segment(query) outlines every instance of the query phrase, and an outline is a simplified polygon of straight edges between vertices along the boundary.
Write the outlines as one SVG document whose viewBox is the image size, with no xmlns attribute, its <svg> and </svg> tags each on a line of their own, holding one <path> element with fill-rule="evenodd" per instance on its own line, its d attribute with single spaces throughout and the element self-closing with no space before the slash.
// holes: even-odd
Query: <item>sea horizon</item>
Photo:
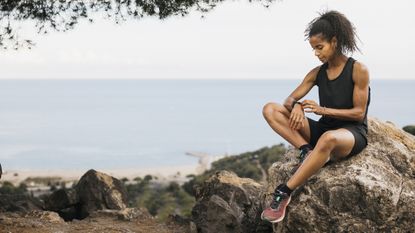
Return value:
<svg viewBox="0 0 415 233">
<path fill-rule="evenodd" d="M 268 102 L 282 102 L 302 79 L 289 80 L 285 79 L 203 79 L 199 80 L 177 79 L 38 79 L 0 79 L 0 161 L 5 169 L 13 170 L 82 169 L 94 168 L 105 169 L 141 168 L 162 166 L 196 166 L 198 162 L 197 158 L 186 155 L 187 152 L 200 153 L 212 156 L 234 155 L 281 143 L 288 144 L 270 128 L 262 116 L 262 107 Z M 400 128 L 415 123 L 412 117 L 415 111 L 409 107 L 415 95 L 410 89 L 415 85 L 415 80 L 371 79 L 372 99 L 368 115 L 384 121 L 391 121 Z M 315 87 L 306 98 L 318 100 Z M 316 120 L 318 116 L 307 114 Z"/>
</svg>

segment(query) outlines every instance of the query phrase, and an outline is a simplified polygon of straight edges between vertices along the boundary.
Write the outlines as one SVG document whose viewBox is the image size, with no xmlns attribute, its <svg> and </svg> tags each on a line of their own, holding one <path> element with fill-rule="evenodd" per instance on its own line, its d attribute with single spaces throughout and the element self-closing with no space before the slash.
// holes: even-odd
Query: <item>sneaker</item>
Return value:
<svg viewBox="0 0 415 233">
<path fill-rule="evenodd" d="M 291 196 L 281 191 L 277 190 L 273 195 L 273 199 L 271 203 L 270 207 L 267 208 L 262 212 L 261 217 L 262 220 L 266 220 L 272 223 L 276 223 L 281 221 L 283 220 L 285 216 L 286 208 L 290 202 L 291 198 Z"/>
<path fill-rule="evenodd" d="M 291 171 L 291 174 L 294 174 L 296 172 L 303 162 L 308 156 L 312 151 L 313 150 L 307 149 L 306 150 L 302 150 L 300 153 L 299 157 L 299 161 L 294 167 Z"/>
</svg>

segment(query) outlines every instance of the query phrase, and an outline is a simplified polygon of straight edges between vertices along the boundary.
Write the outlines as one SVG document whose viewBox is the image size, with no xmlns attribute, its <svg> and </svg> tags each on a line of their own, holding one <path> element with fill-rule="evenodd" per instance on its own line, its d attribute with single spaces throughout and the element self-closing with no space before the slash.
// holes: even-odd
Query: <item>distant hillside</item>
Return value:
<svg viewBox="0 0 415 233">
<path fill-rule="evenodd" d="M 279 144 L 271 147 L 265 147 L 255 151 L 251 152 L 246 152 L 239 155 L 236 155 L 223 158 L 212 163 L 211 168 L 200 175 L 189 175 L 190 180 L 183 185 L 184 190 L 194 196 L 194 188 L 202 183 L 208 178 L 214 174 L 218 171 L 225 170 L 231 171 L 235 173 L 240 177 L 250 178 L 260 182 L 266 180 L 268 168 L 276 161 L 280 160 L 281 156 L 284 155 L 287 149 L 283 144 Z"/>
</svg>

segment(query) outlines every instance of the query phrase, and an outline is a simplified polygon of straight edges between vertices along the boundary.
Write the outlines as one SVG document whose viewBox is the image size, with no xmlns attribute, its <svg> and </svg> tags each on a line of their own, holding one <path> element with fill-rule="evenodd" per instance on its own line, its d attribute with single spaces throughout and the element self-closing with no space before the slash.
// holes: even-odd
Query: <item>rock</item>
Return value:
<svg viewBox="0 0 415 233">
<path fill-rule="evenodd" d="M 57 211 L 71 207 L 76 205 L 79 201 L 78 197 L 76 194 L 75 190 L 60 189 L 52 193 L 45 201 L 45 208 L 49 210 L 56 211 Z"/>
<path fill-rule="evenodd" d="M 105 209 L 103 210 L 98 210 L 94 212 L 89 215 L 89 218 L 93 219 L 98 217 L 101 216 L 108 216 L 117 218 L 118 220 L 129 221 L 133 221 L 134 219 L 138 219 L 142 220 L 147 219 L 154 219 L 154 217 L 149 213 L 147 209 L 139 208 L 124 208 L 126 209 L 118 210 Z"/>
<path fill-rule="evenodd" d="M 37 218 L 43 222 L 54 223 L 64 223 L 64 221 L 58 214 L 58 213 L 50 211 L 32 211 L 25 215 L 25 218 L 32 217 Z"/>
<path fill-rule="evenodd" d="M 415 137 L 389 123 L 385 123 L 373 118 L 369 118 L 369 126 L 368 147 L 356 156 L 332 163 L 322 169 L 294 192 L 284 220 L 276 225 L 270 230 L 268 225 L 259 218 L 263 208 L 269 204 L 271 194 L 277 185 L 288 181 L 292 169 L 297 161 L 298 151 L 294 149 L 289 149 L 282 159 L 274 164 L 269 170 L 268 185 L 263 187 L 249 179 L 238 178 L 235 174 L 225 171 L 219 172 L 206 181 L 196 194 L 197 202 L 192 212 L 193 218 L 199 232 L 276 232 L 280 233 L 293 232 L 413 232 L 415 220 Z"/>
<path fill-rule="evenodd" d="M 242 219 L 244 214 L 240 208 L 236 205 L 232 206 L 220 197 L 216 195 L 212 195 L 209 199 L 208 203 L 207 214 L 207 222 L 212 223 L 221 223 L 219 224 L 209 224 L 208 232 L 242 232 Z"/>
<path fill-rule="evenodd" d="M 189 227 L 189 233 L 197 233 L 198 231 L 197 232 L 197 227 L 195 223 L 194 222 L 190 222 Z"/>
<path fill-rule="evenodd" d="M 14 212 L 29 212 L 33 210 L 39 210 L 43 208 L 43 204 L 37 199 L 31 197 L 27 195 L 17 194 L 0 194 L 0 212 L 7 212 L 5 211 Z"/>
<path fill-rule="evenodd" d="M 191 218 L 180 216 L 182 215 L 175 214 L 171 214 L 173 215 L 169 215 L 169 217 L 167 221 L 168 224 L 181 226 L 184 232 L 195 233 L 197 233 L 197 228 L 194 222 L 191 221 Z"/>
<path fill-rule="evenodd" d="M 262 232 L 269 232 L 270 226 L 265 223 L 260 221 L 260 211 L 263 208 L 261 204 L 262 186 L 251 179 L 244 178 L 240 178 L 234 173 L 226 171 L 222 171 L 217 173 L 205 182 L 202 187 L 196 190 L 196 200 L 197 202 L 192 211 L 193 220 L 196 225 L 198 232 L 224 232 L 261 232 L 261 228 L 265 230 Z"/>
<path fill-rule="evenodd" d="M 81 209 L 83 203 L 80 201 L 75 189 L 61 189 L 52 193 L 45 201 L 45 209 L 48 210 L 57 212 L 65 221 L 71 221 L 74 219 L 81 219 L 82 217 Z"/>
<path fill-rule="evenodd" d="M 138 218 L 152 218 L 151 214 L 146 210 L 135 208 L 126 208 L 124 209 L 119 211 L 118 214 L 118 219 L 121 220 L 127 221 L 131 221 Z"/>
<path fill-rule="evenodd" d="M 127 208 L 127 192 L 121 181 L 115 178 L 94 170 L 88 170 L 81 178 L 73 190 L 58 190 L 51 194 L 45 202 L 46 204 L 46 210 L 57 211 L 65 220 L 84 219 L 96 210 L 112 209 L 119 210 Z"/>
<path fill-rule="evenodd" d="M 5 226 L 12 225 L 13 223 L 13 218 L 11 217 L 5 216 L 2 214 L 0 214 L 0 225 Z"/>
<path fill-rule="evenodd" d="M 90 170 L 83 175 L 78 183 L 75 188 L 78 198 L 82 204 L 81 210 L 81 214 L 86 217 L 92 212 L 96 210 L 107 209 L 115 209 L 119 210 L 127 207 L 127 202 L 128 202 L 126 189 L 125 188 L 121 181 L 115 178 L 94 170 Z"/>
<path fill-rule="evenodd" d="M 294 193 L 285 218 L 281 223 L 275 224 L 274 232 L 410 232 L 414 229 L 415 217 L 415 137 L 388 123 L 384 123 L 374 118 L 369 118 L 368 147 L 361 153 L 351 158 L 336 162 L 322 169 Z M 289 178 L 289 173 L 295 162 L 298 151 L 290 150 L 281 161 L 274 164 L 269 170 L 269 176 L 268 195 L 280 183 L 286 182 Z"/>
<path fill-rule="evenodd" d="M 100 172 L 91 169 L 82 176 L 75 188 L 78 200 L 81 204 L 80 217 L 82 219 L 88 216 L 88 215 L 96 210 L 109 209 L 114 209 L 118 210 L 123 209 L 127 207 L 127 192 L 122 182 L 115 178 Z"/>
<path fill-rule="evenodd" d="M 172 214 L 168 216 L 168 220 L 180 225 L 189 225 L 191 223 L 191 219 L 189 218 L 187 218 L 177 214 Z"/>
<path fill-rule="evenodd" d="M 80 220 L 84 218 L 82 214 L 81 213 L 81 205 L 79 202 L 77 205 L 63 209 L 56 211 L 59 215 L 61 217 L 66 221 Z"/>
</svg>

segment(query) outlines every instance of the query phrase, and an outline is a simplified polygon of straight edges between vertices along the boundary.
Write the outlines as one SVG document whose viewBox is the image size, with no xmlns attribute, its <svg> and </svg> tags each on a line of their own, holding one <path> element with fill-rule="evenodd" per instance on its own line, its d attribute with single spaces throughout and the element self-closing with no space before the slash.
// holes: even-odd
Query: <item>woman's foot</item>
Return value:
<svg viewBox="0 0 415 233">
<path fill-rule="evenodd" d="M 271 203 L 270 207 L 269 207 L 262 211 L 261 218 L 262 220 L 266 220 L 272 223 L 276 223 L 281 221 L 285 218 L 286 208 L 290 202 L 291 198 L 291 196 L 279 190 L 275 190 L 277 191 L 273 194 L 273 199 Z"/>
</svg>

